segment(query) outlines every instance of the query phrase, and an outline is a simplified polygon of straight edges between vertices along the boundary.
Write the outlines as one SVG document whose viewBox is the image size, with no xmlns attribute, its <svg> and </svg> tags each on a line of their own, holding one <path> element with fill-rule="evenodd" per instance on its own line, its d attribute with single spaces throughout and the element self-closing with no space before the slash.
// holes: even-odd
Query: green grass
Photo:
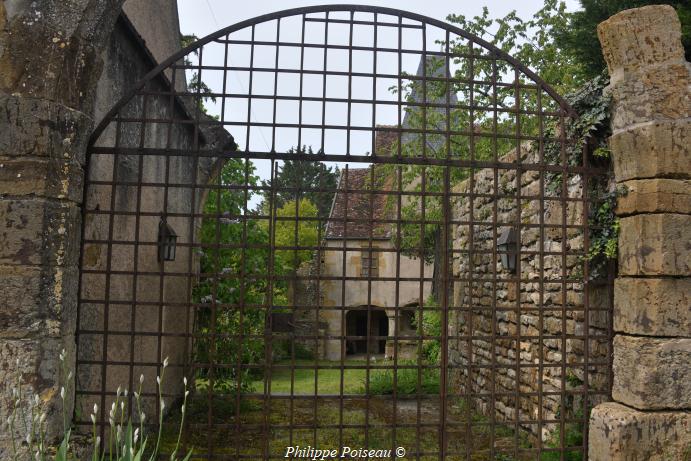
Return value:
<svg viewBox="0 0 691 461">
<path fill-rule="evenodd" d="M 399 446 L 405 447 L 408 453 L 405 459 L 438 460 L 439 442 L 439 375 L 432 370 L 423 370 L 421 395 L 411 400 L 400 400 L 395 408 L 390 396 L 393 385 L 393 370 L 370 370 L 369 394 L 365 395 L 366 370 L 349 367 L 366 365 L 364 360 L 346 360 L 346 369 L 340 370 L 340 362 L 318 361 L 318 366 L 335 368 L 318 369 L 317 395 L 315 399 L 315 373 L 315 360 L 296 360 L 296 365 L 307 368 L 290 369 L 290 362 L 283 361 L 275 364 L 289 367 L 271 369 L 271 398 L 266 399 L 263 393 L 265 382 L 261 380 L 253 380 L 240 395 L 234 392 L 235 386 L 224 386 L 233 392 L 218 392 L 209 397 L 202 381 L 188 402 L 186 442 L 202 460 L 211 445 L 215 454 L 260 459 L 265 449 L 273 456 L 283 456 L 287 446 L 295 445 L 328 448 L 367 446 L 372 449 L 388 449 Z M 448 461 L 465 460 L 465 443 L 471 443 L 471 461 L 488 459 L 489 445 L 493 439 L 498 454 L 514 461 L 534 461 L 528 456 L 513 459 L 509 457 L 514 439 L 512 427 L 498 423 L 491 430 L 487 419 L 462 402 L 454 402 L 448 406 L 447 418 L 455 424 L 448 428 L 449 450 L 463 454 L 446 457 Z M 398 394 L 412 396 L 418 393 L 418 368 L 397 370 Z M 175 439 L 178 416 L 171 416 L 164 425 L 163 452 L 171 448 Z M 390 361 L 377 360 L 369 365 L 393 365 Z M 470 423 L 473 435 L 468 439 L 465 428 Z M 347 397 L 341 398 L 341 379 Z M 430 454 L 416 457 L 417 452 Z M 288 398 L 291 394 L 301 398 Z M 395 428 L 393 416 L 396 411 Z"/>
<path fill-rule="evenodd" d="M 287 368 L 272 368 L 270 372 L 271 380 L 271 394 L 315 395 L 315 367 L 320 366 L 340 366 L 340 362 L 307 360 L 296 360 L 295 364 L 300 367 L 313 367 L 311 368 L 291 368 L 289 361 L 280 362 L 275 365 Z M 321 368 L 316 371 L 317 375 L 316 390 L 316 395 L 336 395 L 341 394 L 341 379 L 343 379 L 343 394 L 357 394 L 366 378 L 366 370 L 362 368 L 347 368 L 342 371 L 337 368 Z M 252 381 L 251 386 L 256 392 L 262 392 L 265 384 L 265 379 Z M 364 366 L 367 361 L 355 360 L 345 360 L 345 366 Z M 378 365 L 385 362 L 378 361 Z"/>
<path fill-rule="evenodd" d="M 403 368 L 396 370 L 395 375 L 393 370 L 375 370 L 371 375 L 368 389 L 363 385 L 360 391 L 372 395 L 388 395 L 393 394 L 394 386 L 394 376 L 396 379 L 395 387 L 398 395 L 427 394 L 435 395 L 439 393 L 439 386 L 440 378 L 438 370 L 428 369 Z"/>
</svg>

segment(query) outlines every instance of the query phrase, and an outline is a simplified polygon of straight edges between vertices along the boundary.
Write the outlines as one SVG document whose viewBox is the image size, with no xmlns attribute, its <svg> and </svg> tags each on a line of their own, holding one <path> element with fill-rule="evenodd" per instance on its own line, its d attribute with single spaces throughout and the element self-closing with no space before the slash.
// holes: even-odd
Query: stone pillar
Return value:
<svg viewBox="0 0 691 461">
<path fill-rule="evenodd" d="M 9 380 L 18 360 L 21 384 L 28 397 L 39 396 L 47 413 L 46 424 L 51 437 L 62 432 L 62 409 L 59 385 L 59 355 L 62 349 L 67 349 L 70 368 L 74 369 L 80 223 L 80 209 L 86 146 L 91 133 L 94 90 L 101 71 L 100 55 L 124 0 L 76 0 L 67 2 L 50 0 L 15 0 L 0 3 L 0 459 L 10 458 L 11 437 L 24 437 L 21 433 L 11 434 L 7 426 L 11 387 L 16 384 Z M 70 394 L 66 400 L 69 414 L 74 401 Z"/>
<path fill-rule="evenodd" d="M 617 183 L 626 194 L 619 199 L 617 211 L 621 225 L 619 244 L 619 275 L 615 282 L 614 317 L 613 402 L 597 405 L 590 416 L 589 460 L 678 460 L 691 458 L 691 80 L 691 65 L 684 60 L 680 23 L 672 6 L 656 5 L 620 12 L 598 26 L 598 32 L 611 78 L 609 90 L 613 96 L 612 135 L 610 141 Z"/>
</svg>

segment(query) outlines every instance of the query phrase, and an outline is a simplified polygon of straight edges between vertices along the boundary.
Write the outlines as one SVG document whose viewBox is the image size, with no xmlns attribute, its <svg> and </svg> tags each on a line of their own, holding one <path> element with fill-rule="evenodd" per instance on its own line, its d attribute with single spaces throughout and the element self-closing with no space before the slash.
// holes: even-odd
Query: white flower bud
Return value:
<svg viewBox="0 0 691 461">
<path fill-rule="evenodd" d="M 46 414 L 44 413 L 42 413 L 39 420 L 39 424 L 41 425 L 45 422 L 46 418 Z"/>
<path fill-rule="evenodd" d="M 138 427 L 134 432 L 134 443 L 138 442 L 139 434 L 140 429 Z"/>
<path fill-rule="evenodd" d="M 98 414 L 98 409 L 99 409 L 97 404 L 94 404 L 93 411 L 94 414 Z"/>
<path fill-rule="evenodd" d="M 70 381 L 71 380 L 73 375 L 72 371 L 71 370 L 68 374 L 67 379 L 67 381 Z"/>
<path fill-rule="evenodd" d="M 183 382 L 186 387 L 187 385 L 187 377 L 185 377 L 187 376 L 183 377 Z"/>
<path fill-rule="evenodd" d="M 119 397 L 121 393 L 121 388 L 119 385 L 116 391 L 116 396 Z"/>
<path fill-rule="evenodd" d="M 159 376 L 157 376 L 156 379 L 158 385 L 160 386 L 161 381 Z"/>
<path fill-rule="evenodd" d="M 90 414 L 91 418 L 92 424 L 96 425 L 96 416 L 94 414 Z"/>
<path fill-rule="evenodd" d="M 66 395 L 65 388 L 63 387 L 61 387 L 60 394 L 61 399 L 64 400 L 65 398 L 65 393 Z"/>
<path fill-rule="evenodd" d="M 168 357 L 166 357 L 163 362 L 163 368 L 166 368 L 168 366 L 169 362 L 169 361 Z"/>
<path fill-rule="evenodd" d="M 161 398 L 160 405 L 160 406 L 161 411 L 162 413 L 165 408 L 165 403 Z"/>
<path fill-rule="evenodd" d="M 145 375 L 141 374 L 139 380 L 139 381 L 141 385 L 144 381 L 144 376 Z"/>
<path fill-rule="evenodd" d="M 99 436 L 97 436 L 95 444 L 97 448 L 100 445 L 101 441 L 101 437 Z"/>
<path fill-rule="evenodd" d="M 189 396 L 189 392 L 191 391 L 188 390 L 186 391 L 185 392 L 185 397 Z"/>
<path fill-rule="evenodd" d="M 143 423 L 144 423 L 144 422 L 146 418 L 145 412 L 144 414 L 143 411 L 140 415 L 140 422 Z"/>
</svg>

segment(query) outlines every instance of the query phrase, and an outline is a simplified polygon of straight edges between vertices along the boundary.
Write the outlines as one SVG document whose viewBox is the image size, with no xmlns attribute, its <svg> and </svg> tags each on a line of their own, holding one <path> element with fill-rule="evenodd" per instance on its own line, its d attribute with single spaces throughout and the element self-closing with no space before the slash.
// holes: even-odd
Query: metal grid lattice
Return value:
<svg viewBox="0 0 691 461">
<path fill-rule="evenodd" d="M 360 6 L 327 6 L 296 9 L 255 18 L 221 30 L 184 49 L 145 76 L 99 124 L 89 150 L 82 245 L 78 337 L 77 424 L 88 428 L 92 404 L 109 409 L 119 387 L 140 391 L 147 427 L 162 421 L 167 443 L 177 435 L 183 376 L 191 383 L 182 443 L 200 459 L 284 459 L 288 447 L 390 449 L 405 449 L 407 459 L 565 459 L 573 453 L 587 453 L 587 416 L 593 404 L 608 398 L 610 386 L 610 280 L 592 278 L 588 259 L 590 210 L 602 199 L 591 194 L 595 183 L 609 180 L 604 168 L 590 166 L 587 146 L 574 146 L 564 133 L 573 111 L 548 85 L 514 59 L 484 41 L 446 23 L 397 10 Z M 174 260 L 161 256 L 161 229 L 176 235 Z M 290 162 L 294 171 L 313 168 L 312 183 L 284 176 Z M 109 431 L 108 412 L 98 414 L 96 426 L 105 440 Z M 165 356 L 169 360 L 158 400 L 156 382 Z M 138 414 L 132 391 L 123 399 Z M 337 183 L 327 167 L 340 169 Z"/>
</svg>

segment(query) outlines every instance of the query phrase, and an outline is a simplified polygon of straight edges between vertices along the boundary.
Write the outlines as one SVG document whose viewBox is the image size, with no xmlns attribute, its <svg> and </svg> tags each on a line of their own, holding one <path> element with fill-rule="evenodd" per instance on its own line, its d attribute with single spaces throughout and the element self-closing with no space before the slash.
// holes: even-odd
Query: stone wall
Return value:
<svg viewBox="0 0 691 461">
<path fill-rule="evenodd" d="M 117 186 L 92 184 L 86 192 L 83 205 L 87 208 L 84 239 L 104 242 L 115 240 L 119 244 L 85 243 L 82 264 L 83 271 L 79 328 L 78 358 L 82 361 L 77 373 L 77 387 L 81 394 L 78 403 L 78 414 L 88 415 L 95 402 L 102 406 L 101 397 L 90 393 L 113 392 L 119 387 L 132 389 L 141 373 L 147 377 L 145 392 L 155 392 L 155 378 L 161 371 L 155 366 L 135 366 L 131 373 L 127 365 L 108 365 L 104 383 L 101 361 L 142 364 L 160 364 L 166 356 L 175 365 L 185 364 L 185 338 L 163 337 L 160 349 L 157 336 L 151 334 L 161 329 L 164 335 L 183 334 L 191 330 L 191 318 L 180 303 L 188 302 L 190 284 L 184 276 L 166 275 L 186 272 L 188 267 L 197 268 L 197 261 L 189 262 L 193 252 L 179 249 L 175 261 L 159 265 L 156 245 L 159 221 L 165 213 L 193 214 L 199 209 L 198 197 L 193 204 L 193 188 L 164 188 L 166 183 L 195 185 L 195 160 L 193 156 L 171 158 L 166 171 L 166 156 L 134 155 L 95 155 L 91 156 L 89 176 L 91 182 L 137 183 L 139 179 L 159 187 Z M 124 15 L 116 25 L 104 54 L 104 72 L 98 84 L 97 115 L 109 109 L 141 78 L 156 65 Z M 115 146 L 126 147 L 169 147 L 192 150 L 194 135 L 193 128 L 174 124 L 170 128 L 151 124 L 144 129 L 142 123 L 120 123 L 118 133 L 112 123 L 99 138 L 96 146 Z M 180 101 L 171 106 L 170 97 L 147 97 L 136 97 L 122 109 L 121 115 L 141 119 L 146 104 L 146 117 L 162 119 L 184 119 L 189 117 Z M 178 244 L 194 242 L 192 218 L 179 217 L 167 219 L 178 235 Z M 175 394 L 181 387 L 183 367 L 171 366 L 164 392 Z M 164 92 L 170 88 L 164 79 L 156 79 L 149 84 L 149 90 Z M 124 275 L 127 270 L 149 275 Z M 146 405 L 146 413 L 153 414 L 153 409 Z M 178 37 L 176 27 L 169 32 Z M 139 211 L 143 216 L 126 214 Z M 166 301 L 177 304 L 172 308 Z M 113 223 L 111 236 L 109 227 Z"/>
<path fill-rule="evenodd" d="M 609 88 L 614 102 L 611 145 L 616 181 L 628 193 L 619 199 L 617 210 L 621 224 L 619 244 L 619 272 L 614 291 L 613 402 L 600 405 L 591 412 L 589 455 L 590 460 L 663 460 L 691 458 L 691 183 L 691 66 L 684 58 L 679 20 L 673 7 L 660 5 L 622 11 L 599 25 L 598 32 L 611 79 Z"/>
<path fill-rule="evenodd" d="M 160 365 L 167 356 L 170 363 L 162 392 L 175 397 L 181 395 L 183 374 L 189 364 L 194 313 L 191 296 L 199 266 L 198 253 L 191 245 L 197 243 L 201 220 L 192 216 L 199 213 L 209 190 L 197 187 L 207 185 L 218 169 L 216 158 L 194 156 L 195 147 L 212 150 L 217 143 L 230 144 L 233 138 L 221 128 L 202 127 L 198 136 L 192 123 L 128 122 L 108 123 L 95 143 L 96 147 L 176 149 L 185 154 L 177 156 L 156 155 L 143 151 L 133 154 L 95 154 L 90 156 L 89 173 L 90 185 L 84 197 L 86 212 L 82 266 L 82 284 L 78 352 L 81 363 L 77 374 L 78 414 L 86 415 L 95 402 L 102 406 L 100 392 L 113 393 L 118 387 L 133 389 L 142 373 L 146 379 L 143 391 L 156 394 L 155 377 L 161 373 Z M 145 75 L 157 65 L 157 61 L 128 17 L 123 15 L 118 21 L 103 55 L 104 72 L 98 83 L 96 116 L 103 116 Z M 194 120 L 197 110 L 190 97 L 169 97 L 171 82 L 179 92 L 186 89 L 185 74 L 178 70 L 172 83 L 169 79 L 173 74 L 165 72 L 147 83 L 146 89 L 163 95 L 135 96 L 120 109 L 118 116 L 134 119 Z M 138 2 L 133 10 L 127 2 L 125 12 L 136 12 L 139 25 L 162 15 L 170 26 L 166 38 L 161 30 L 145 31 L 156 38 L 156 52 L 165 59 L 180 48 L 176 7 L 156 9 Z M 176 233 L 178 247 L 174 261 L 158 262 L 157 245 L 159 223 L 163 216 Z M 143 411 L 154 415 L 156 398 L 144 398 Z M 104 372 L 102 362 L 110 362 Z"/>
<path fill-rule="evenodd" d="M 589 341 L 588 362 L 606 363 L 609 349 L 606 330 L 608 323 L 608 290 L 606 285 L 591 283 L 589 301 L 589 332 L 584 321 L 584 284 L 565 281 L 578 279 L 583 272 L 582 254 L 584 245 L 582 230 L 574 226 L 583 226 L 583 181 L 579 175 L 570 176 L 566 184 L 567 202 L 554 192 L 546 175 L 541 179 L 540 171 L 522 170 L 520 180 L 520 200 L 517 193 L 516 169 L 499 169 L 496 178 L 494 169 L 481 169 L 454 188 L 453 221 L 477 223 L 471 228 L 468 224 L 456 224 L 453 229 L 453 275 L 455 279 L 450 327 L 450 357 L 455 392 L 479 394 L 469 402 L 486 414 L 504 422 L 523 421 L 521 425 L 527 433 L 547 439 L 557 426 L 553 423 L 535 424 L 526 421 L 558 421 L 561 417 L 572 418 L 582 410 L 584 383 L 599 402 L 607 392 L 608 376 L 606 365 L 584 367 L 586 336 Z M 501 253 L 493 254 L 496 240 L 510 226 L 520 235 L 520 253 L 517 274 L 510 273 L 501 263 Z M 538 162 L 538 155 L 527 142 L 521 146 L 521 161 L 524 165 Z M 502 162 L 516 162 L 516 150 L 502 157 Z M 522 394 L 517 401 L 512 393 Z M 538 199 L 544 193 L 544 203 Z"/>
<path fill-rule="evenodd" d="M 0 459 L 7 459 L 13 435 L 6 427 L 13 383 L 8 377 L 18 361 L 22 387 L 30 397 L 38 396 L 45 406 L 50 437 L 61 431 L 62 407 L 59 389 L 59 354 L 64 347 L 68 352 L 70 367 L 74 367 L 80 223 L 80 207 L 86 146 L 93 126 L 93 104 L 96 86 L 102 67 L 101 53 L 120 11 L 123 0 L 77 0 L 68 2 L 48 0 L 16 0 L 0 3 L 0 164 L 0 378 Z M 68 393 L 67 412 L 71 412 L 72 399 Z"/>
</svg>

